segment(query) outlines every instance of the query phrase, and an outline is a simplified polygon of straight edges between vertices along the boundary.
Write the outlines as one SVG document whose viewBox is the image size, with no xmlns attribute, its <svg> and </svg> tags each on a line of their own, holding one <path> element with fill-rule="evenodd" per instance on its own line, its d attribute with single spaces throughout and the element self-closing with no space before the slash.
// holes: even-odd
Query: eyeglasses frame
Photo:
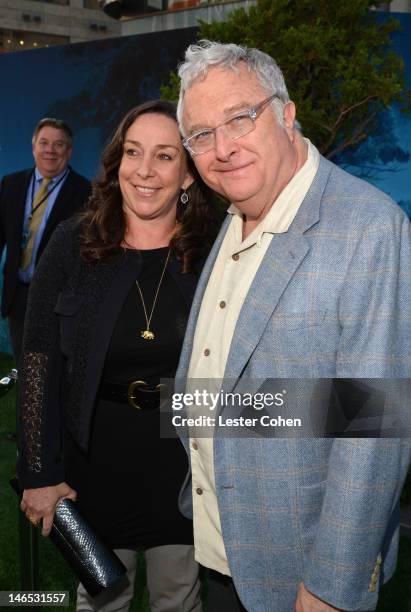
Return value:
<svg viewBox="0 0 411 612">
<path fill-rule="evenodd" d="M 278 98 L 277 94 L 273 94 L 259 103 L 250 108 L 243 111 L 231 117 L 214 128 L 205 128 L 196 132 L 190 136 L 183 139 L 182 142 L 183 146 L 187 149 L 191 156 L 195 156 L 204 154 L 215 148 L 215 135 L 216 131 L 237 117 L 248 114 L 254 125 L 256 120 L 265 108 L 273 99 Z M 205 131 L 210 132 L 214 134 L 214 145 L 205 151 L 198 153 L 192 150 L 189 144 L 189 141 Z M 231 140 L 236 140 L 246 135 L 255 129 L 255 124 L 254 126 L 250 131 L 235 137 Z"/>
</svg>

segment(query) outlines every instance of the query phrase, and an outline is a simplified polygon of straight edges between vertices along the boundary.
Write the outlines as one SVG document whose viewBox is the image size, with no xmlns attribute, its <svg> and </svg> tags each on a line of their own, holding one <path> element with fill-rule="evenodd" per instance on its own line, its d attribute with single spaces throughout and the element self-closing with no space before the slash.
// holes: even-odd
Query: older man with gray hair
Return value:
<svg viewBox="0 0 411 612">
<path fill-rule="evenodd" d="M 327 161 L 297 127 L 295 105 L 289 98 L 282 73 L 274 60 L 263 52 L 234 45 L 203 41 L 187 48 L 185 61 L 180 67 L 181 86 L 178 115 L 184 143 L 204 181 L 230 202 L 227 217 L 207 262 L 197 288 L 177 376 L 181 379 L 221 379 L 232 382 L 224 390 L 233 391 L 255 379 L 408 378 L 411 352 L 409 326 L 411 240 L 409 221 L 399 207 L 385 194 Z M 181 495 L 181 509 L 194 517 L 196 559 L 210 569 L 210 611 L 313 612 L 340 610 L 375 610 L 379 588 L 394 572 L 397 552 L 399 495 L 410 461 L 410 442 L 405 439 L 297 438 L 195 437 L 184 440 L 192 469 Z"/>
</svg>

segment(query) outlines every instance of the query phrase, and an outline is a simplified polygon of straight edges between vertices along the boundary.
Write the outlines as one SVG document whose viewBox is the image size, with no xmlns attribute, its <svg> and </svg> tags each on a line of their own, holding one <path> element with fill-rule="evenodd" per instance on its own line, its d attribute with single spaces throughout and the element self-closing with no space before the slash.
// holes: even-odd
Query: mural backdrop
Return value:
<svg viewBox="0 0 411 612">
<path fill-rule="evenodd" d="M 97 173 L 102 148 L 121 118 L 129 109 L 143 101 L 159 97 L 160 84 L 167 82 L 169 73 L 183 57 L 185 48 L 195 40 L 196 27 L 179 30 L 69 45 L 16 53 L 0 55 L 0 74 L 2 94 L 0 98 L 0 176 L 32 166 L 31 139 L 34 126 L 40 118 L 47 116 L 65 119 L 74 131 L 74 145 L 71 163 L 75 170 L 91 179 Z M 5 322 L 0 319 L 0 351 L 10 351 Z"/>
<path fill-rule="evenodd" d="M 196 27 L 166 32 L 156 33 L 7 54 L 0 55 L 0 72 L 2 87 L 0 102 L 0 176 L 32 165 L 31 138 L 33 128 L 40 117 L 53 116 L 65 119 L 71 126 L 75 134 L 72 164 L 77 171 L 92 179 L 97 171 L 101 149 L 114 128 L 128 109 L 141 102 L 158 97 L 160 85 L 168 80 L 169 71 L 181 60 L 185 47 L 196 39 Z M 406 117 L 393 107 L 381 117 L 381 128 L 378 137 L 369 140 L 353 155 L 340 161 L 347 170 L 368 180 L 391 195 L 411 215 L 411 116 Z M 411 89 L 411 14 L 397 14 L 403 30 L 395 36 L 396 48 L 407 63 L 407 82 Z M 0 350 L 9 351 L 6 328 L 3 321 L 0 325 Z"/>
</svg>

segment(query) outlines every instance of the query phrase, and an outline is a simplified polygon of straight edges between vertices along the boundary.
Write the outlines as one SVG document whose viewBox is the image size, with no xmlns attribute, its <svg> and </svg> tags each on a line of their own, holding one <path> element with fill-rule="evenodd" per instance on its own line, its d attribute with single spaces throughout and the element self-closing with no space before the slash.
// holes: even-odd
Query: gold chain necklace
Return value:
<svg viewBox="0 0 411 612">
<path fill-rule="evenodd" d="M 137 280 L 135 281 L 139 292 L 143 307 L 145 317 L 146 321 L 146 329 L 140 332 L 141 337 L 146 340 L 154 340 L 155 337 L 153 332 L 150 330 L 150 326 L 159 291 L 167 265 L 169 260 L 171 249 L 169 249 L 168 253 L 161 275 L 156 291 L 149 318 L 147 315 L 147 312 L 143 296 L 141 289 Z"/>
</svg>

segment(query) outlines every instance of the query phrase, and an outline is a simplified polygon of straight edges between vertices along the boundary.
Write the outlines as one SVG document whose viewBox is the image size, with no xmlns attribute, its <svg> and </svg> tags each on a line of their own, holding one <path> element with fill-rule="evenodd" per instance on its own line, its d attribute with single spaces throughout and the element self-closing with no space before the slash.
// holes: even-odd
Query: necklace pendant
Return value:
<svg viewBox="0 0 411 612">
<path fill-rule="evenodd" d="M 147 329 L 148 330 L 141 331 L 141 337 L 146 340 L 154 340 L 155 337 L 153 332 Z"/>
</svg>

